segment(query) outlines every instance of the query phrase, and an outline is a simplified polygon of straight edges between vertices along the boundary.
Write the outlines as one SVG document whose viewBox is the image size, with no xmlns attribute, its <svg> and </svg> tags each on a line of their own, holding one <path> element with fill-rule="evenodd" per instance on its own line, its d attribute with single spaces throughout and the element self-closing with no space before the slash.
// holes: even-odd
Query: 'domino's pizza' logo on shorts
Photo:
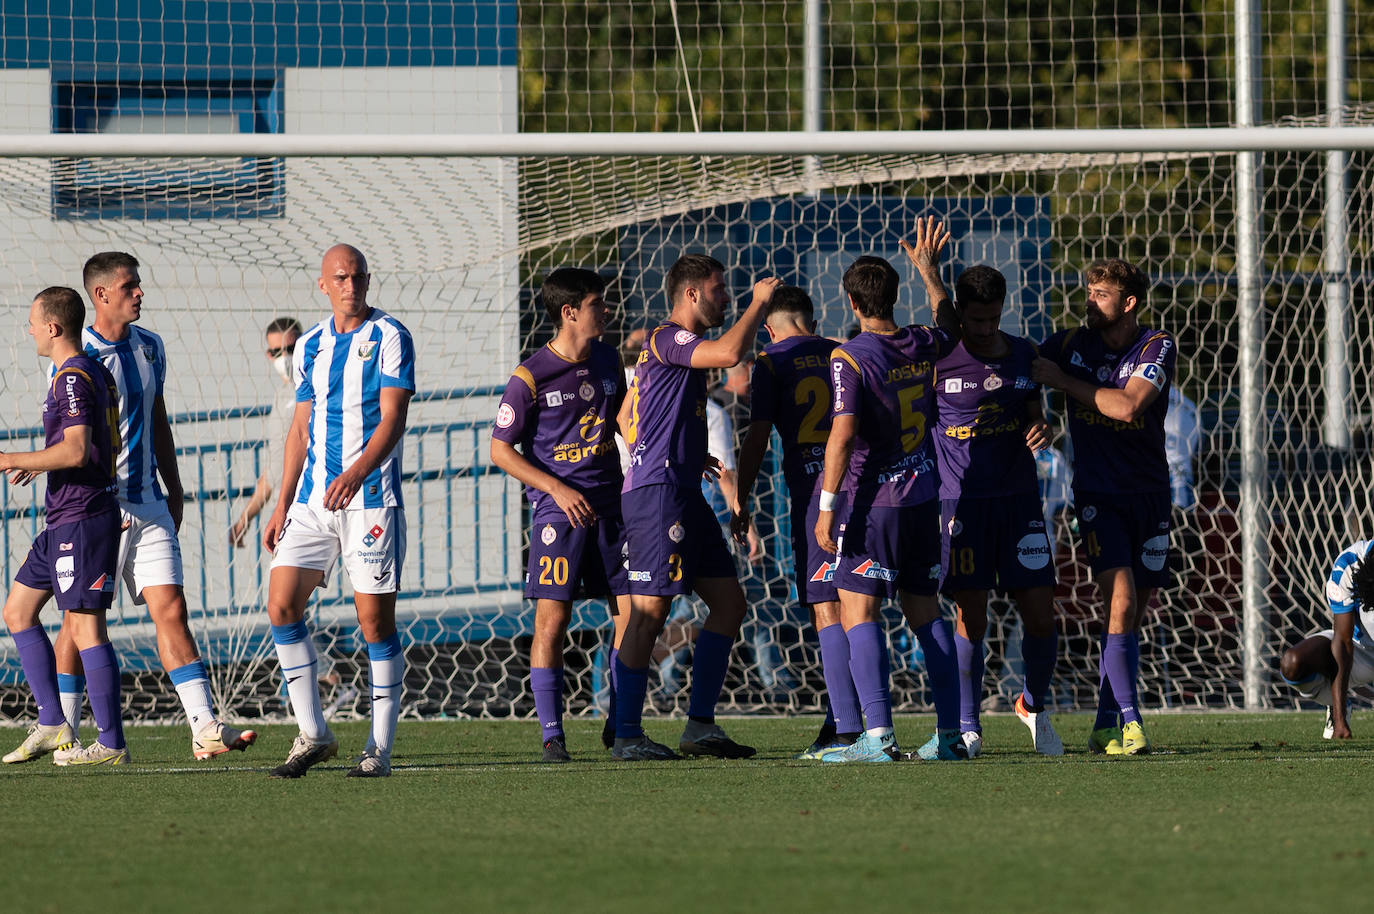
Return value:
<svg viewBox="0 0 1374 914">
<path fill-rule="evenodd" d="M 363 538 L 364 545 L 370 547 L 384 534 L 384 528 L 380 525 L 374 525 Z"/>
</svg>

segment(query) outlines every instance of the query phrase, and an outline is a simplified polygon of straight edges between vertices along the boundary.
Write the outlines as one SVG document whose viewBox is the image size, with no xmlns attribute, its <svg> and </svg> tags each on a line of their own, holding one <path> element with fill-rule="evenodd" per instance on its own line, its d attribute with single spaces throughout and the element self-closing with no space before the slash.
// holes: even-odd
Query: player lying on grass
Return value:
<svg viewBox="0 0 1374 914">
<path fill-rule="evenodd" d="M 1325 591 L 1332 616 L 1332 628 L 1309 637 L 1284 652 L 1280 665 L 1281 676 L 1304 697 L 1328 706 L 1323 735 L 1325 739 L 1348 739 L 1352 736 L 1348 720 L 1349 696 L 1352 689 L 1374 683 L 1374 561 L 1367 560 L 1374 541 L 1363 540 L 1346 547 L 1335 560 L 1325 585 Z"/>
<path fill-rule="evenodd" d="M 543 738 L 543 762 L 569 762 L 563 723 L 563 652 L 574 599 L 584 595 L 608 599 L 616 631 L 610 666 L 614 667 L 619 639 L 629 615 L 629 593 L 623 557 L 624 533 L 620 502 L 623 481 L 613 427 L 626 390 L 617 348 L 600 341 L 607 315 L 603 280 L 590 270 L 563 268 L 548 274 L 539 296 L 556 330 L 555 338 L 520 364 L 508 383 L 498 408 L 491 446 L 492 462 L 523 484 L 531 507 L 531 537 L 524 596 L 536 601 L 535 630 L 530 649 L 531 684 Z"/>
</svg>

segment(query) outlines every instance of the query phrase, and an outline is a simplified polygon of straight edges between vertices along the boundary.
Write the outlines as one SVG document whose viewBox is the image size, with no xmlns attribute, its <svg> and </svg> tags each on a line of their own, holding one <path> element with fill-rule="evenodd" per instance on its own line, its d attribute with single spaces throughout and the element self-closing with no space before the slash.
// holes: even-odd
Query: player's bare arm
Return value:
<svg viewBox="0 0 1374 914">
<path fill-rule="evenodd" d="M 924 282 L 934 321 L 939 328 L 958 338 L 963 332 L 949 293 L 939 276 L 939 267 L 942 255 L 950 240 L 951 234 L 945 224 L 932 215 L 916 221 L 913 243 L 901 238 L 900 244 Z"/>
<path fill-rule="evenodd" d="M 283 474 L 278 493 L 278 501 L 273 513 L 263 530 L 263 545 L 270 552 L 274 552 L 284 526 L 290 503 L 294 498 L 305 461 L 308 442 L 308 430 L 313 406 L 309 401 L 297 403 L 290 428 L 284 442 Z"/>
<path fill-rule="evenodd" d="M 1132 422 L 1139 418 L 1161 393 L 1161 389 L 1148 380 L 1138 377 L 1131 377 L 1124 388 L 1100 387 L 1087 381 L 1076 379 L 1069 376 L 1052 360 L 1037 357 L 1032 364 L 1032 378 L 1036 382 L 1061 391 L 1078 401 L 1093 408 L 1106 417 L 1125 422 Z"/>
<path fill-rule="evenodd" d="M 763 459 L 768 447 L 772 426 L 771 422 L 760 420 L 751 423 L 745 438 L 740 447 L 737 459 L 738 509 L 732 513 L 731 532 L 734 539 L 742 544 L 748 544 L 748 532 L 752 526 L 752 494 Z"/>
<path fill-rule="evenodd" d="M 841 485 L 853 451 L 858 425 L 858 416 L 850 415 L 833 415 L 831 430 L 827 440 L 822 481 L 822 500 L 826 493 L 836 493 Z M 838 552 L 838 546 L 834 536 L 835 511 L 831 510 L 819 510 L 815 531 L 817 542 L 821 549 L 832 554 Z"/>
<path fill-rule="evenodd" d="M 66 427 L 62 440 L 39 451 L 29 452 L 0 453 L 0 471 L 8 475 L 13 480 L 23 475 L 84 466 L 88 462 L 91 437 L 91 428 L 85 424 Z"/>
<path fill-rule="evenodd" d="M 1346 703 L 1348 698 L 1350 673 L 1353 664 L 1354 648 L 1353 643 L 1356 612 L 1337 614 L 1333 618 L 1333 635 L 1331 641 L 1331 650 L 1336 668 L 1331 685 L 1332 698 L 1331 713 L 1333 728 L 1332 739 L 1351 739 L 1351 733 L 1346 715 Z"/>
<path fill-rule="evenodd" d="M 1043 416 L 1043 408 L 1038 398 L 1026 401 L 1026 418 L 1025 435 L 1027 447 L 1033 452 L 1037 452 L 1046 448 L 1052 443 L 1052 433 Z"/>
<path fill-rule="evenodd" d="M 413 392 L 399 387 L 384 387 L 380 392 L 380 419 L 372 436 L 356 461 L 337 476 L 329 485 L 323 497 L 323 506 L 330 511 L 345 509 L 360 489 L 367 476 L 382 462 L 395 446 L 405 431 L 409 402 Z"/>
<path fill-rule="evenodd" d="M 717 339 L 704 341 L 692 351 L 691 368 L 730 368 L 735 366 L 752 350 L 759 329 L 766 315 L 767 307 L 774 292 L 782 283 L 778 277 L 767 277 L 755 282 L 751 303 L 737 322 Z"/>
<path fill-rule="evenodd" d="M 168 509 L 173 521 L 174 527 L 179 531 L 184 513 L 184 491 L 180 478 L 173 435 L 166 409 L 164 398 L 160 395 L 153 398 L 152 423 L 153 449 L 158 470 L 166 490 Z"/>
<path fill-rule="evenodd" d="M 582 493 L 548 473 L 541 470 L 529 461 L 510 443 L 493 437 L 490 450 L 491 460 L 496 466 L 521 483 L 548 494 L 565 514 L 573 527 L 588 526 L 596 520 L 595 511 Z"/>
</svg>

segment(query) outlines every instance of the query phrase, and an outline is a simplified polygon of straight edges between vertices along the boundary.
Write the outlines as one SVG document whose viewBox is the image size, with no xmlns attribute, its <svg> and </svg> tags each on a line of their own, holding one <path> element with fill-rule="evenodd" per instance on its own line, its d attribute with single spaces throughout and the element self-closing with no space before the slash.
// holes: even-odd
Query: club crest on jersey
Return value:
<svg viewBox="0 0 1374 914">
<path fill-rule="evenodd" d="M 156 347 L 150 344 L 146 344 L 139 347 L 144 359 L 144 360 L 150 363 L 154 362 L 156 358 Z"/>
<path fill-rule="evenodd" d="M 1097 368 L 1096 376 L 1099 382 L 1105 383 L 1110 376 L 1111 372 L 1109 368 L 1105 366 Z"/>
<path fill-rule="evenodd" d="M 496 425 L 501 428 L 507 428 L 511 426 L 515 420 L 515 413 L 512 407 L 507 403 L 502 403 L 499 408 L 496 419 Z"/>
<path fill-rule="evenodd" d="M 1083 508 L 1081 515 L 1083 521 L 1090 522 L 1096 518 L 1097 514 L 1097 509 L 1093 506 L 1090 505 Z"/>
<path fill-rule="evenodd" d="M 876 563 L 872 559 L 868 559 L 853 569 L 851 573 L 867 579 L 881 579 L 885 581 L 892 582 L 896 580 L 897 574 L 896 570 L 886 568 Z"/>
<path fill-rule="evenodd" d="M 69 555 L 59 557 L 54 564 L 55 575 L 61 592 L 66 593 L 74 583 L 75 574 L 74 569 L 74 557 Z"/>
<path fill-rule="evenodd" d="M 983 381 L 983 388 L 989 392 L 999 390 L 1003 385 L 1003 381 L 998 375 L 990 375 Z"/>
<path fill-rule="evenodd" d="M 384 528 L 379 525 L 374 525 L 362 539 L 365 546 L 371 547 L 384 533 Z"/>
<path fill-rule="evenodd" d="M 829 583 L 833 582 L 835 572 L 837 568 L 838 562 L 823 562 L 809 578 L 809 582 L 824 583 Z"/>
<path fill-rule="evenodd" d="M 549 545 L 555 542 L 557 535 L 555 528 L 550 524 L 546 524 L 541 532 L 541 540 L 544 545 Z"/>
<path fill-rule="evenodd" d="M 685 535 L 685 530 L 680 522 L 675 522 L 668 529 L 667 534 L 670 540 L 675 543 L 681 543 Z"/>
<path fill-rule="evenodd" d="M 364 341 L 359 343 L 356 351 L 359 358 L 364 361 L 372 360 L 378 345 L 377 341 Z"/>
<path fill-rule="evenodd" d="M 595 388 L 589 382 L 583 381 L 578 388 L 578 395 L 585 401 L 591 401 L 595 395 Z"/>
</svg>

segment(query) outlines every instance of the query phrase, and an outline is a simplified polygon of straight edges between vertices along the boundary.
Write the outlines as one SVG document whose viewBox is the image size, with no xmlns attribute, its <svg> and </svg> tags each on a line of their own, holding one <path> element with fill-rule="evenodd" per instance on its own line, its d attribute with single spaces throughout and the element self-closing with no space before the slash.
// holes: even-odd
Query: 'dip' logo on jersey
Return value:
<svg viewBox="0 0 1374 914">
<path fill-rule="evenodd" d="M 364 545 L 370 547 L 384 534 L 384 528 L 380 525 L 374 525 L 363 538 Z"/>
</svg>

